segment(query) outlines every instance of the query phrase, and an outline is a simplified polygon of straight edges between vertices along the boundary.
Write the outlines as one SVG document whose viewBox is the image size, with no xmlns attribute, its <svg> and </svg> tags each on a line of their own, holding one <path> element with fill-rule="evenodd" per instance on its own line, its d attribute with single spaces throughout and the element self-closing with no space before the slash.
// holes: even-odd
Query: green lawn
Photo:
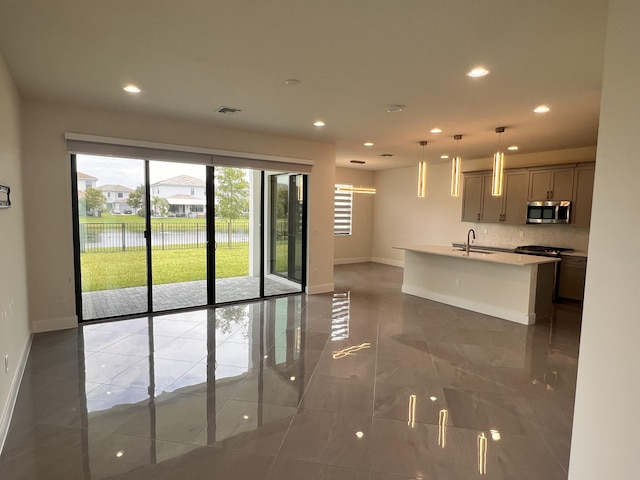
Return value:
<svg viewBox="0 0 640 480">
<path fill-rule="evenodd" d="M 146 257 L 144 251 L 126 251 L 124 252 L 96 253 L 85 253 L 81 255 L 82 287 L 83 292 L 141 286 L 146 284 Z M 153 250 L 153 276 L 154 284 L 175 283 L 206 279 L 206 251 L 203 247 L 199 249 L 159 250 Z M 226 278 L 248 275 L 248 265 L 249 253 L 248 246 L 231 248 L 219 248 L 216 252 L 216 278 Z"/>
</svg>

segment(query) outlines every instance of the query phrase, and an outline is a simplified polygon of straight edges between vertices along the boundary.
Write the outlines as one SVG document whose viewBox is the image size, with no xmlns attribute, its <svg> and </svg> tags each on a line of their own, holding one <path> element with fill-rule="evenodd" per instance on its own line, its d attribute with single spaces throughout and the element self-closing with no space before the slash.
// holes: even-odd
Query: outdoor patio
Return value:
<svg viewBox="0 0 640 480">
<path fill-rule="evenodd" d="M 82 293 L 83 313 L 83 320 L 91 320 L 142 313 L 147 311 L 147 287 L 132 287 L 128 288 L 87 292 Z M 154 312 L 206 305 L 207 301 L 206 280 L 158 285 L 153 286 L 153 308 Z M 259 277 L 234 277 L 232 278 L 216 279 L 215 287 L 216 297 L 216 303 L 224 303 L 259 298 Z M 265 296 L 300 293 L 300 287 L 295 287 L 267 277 L 265 281 Z"/>
</svg>

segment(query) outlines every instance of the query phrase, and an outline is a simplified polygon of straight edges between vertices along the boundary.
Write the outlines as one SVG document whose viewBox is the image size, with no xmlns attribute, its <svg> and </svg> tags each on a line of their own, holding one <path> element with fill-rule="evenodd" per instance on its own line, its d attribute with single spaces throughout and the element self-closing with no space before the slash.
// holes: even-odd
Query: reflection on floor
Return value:
<svg viewBox="0 0 640 480">
<path fill-rule="evenodd" d="M 374 264 L 337 266 L 335 294 L 308 296 L 298 295 L 229 307 L 92 325 L 82 328 L 36 335 L 0 465 L 1 479 L 312 479 L 400 480 L 405 479 L 566 479 L 568 463 L 579 338 L 580 309 L 557 304 L 553 320 L 527 327 L 400 293 L 402 269 Z"/>
<path fill-rule="evenodd" d="M 88 320 L 101 319 L 147 312 L 147 287 L 131 287 L 126 288 L 88 292 L 83 292 L 83 319 Z M 206 281 L 186 282 L 156 285 L 153 289 L 153 309 L 155 312 L 206 305 L 207 301 Z M 233 277 L 229 278 L 216 279 L 216 303 L 224 303 L 259 298 L 260 292 L 259 277 Z M 301 286 L 265 277 L 265 296 L 278 295 L 301 292 Z"/>
</svg>

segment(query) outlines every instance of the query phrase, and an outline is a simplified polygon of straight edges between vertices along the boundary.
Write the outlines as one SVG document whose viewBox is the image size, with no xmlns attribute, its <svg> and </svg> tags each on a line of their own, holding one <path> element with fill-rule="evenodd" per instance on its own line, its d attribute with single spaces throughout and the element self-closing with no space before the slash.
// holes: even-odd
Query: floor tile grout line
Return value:
<svg viewBox="0 0 640 480">
<path fill-rule="evenodd" d="M 315 374 L 320 359 L 318 359 L 310 375 L 307 383 L 305 387 L 301 398 L 296 406 L 296 411 L 291 417 L 289 424 L 275 453 L 273 459 L 265 477 L 265 479 L 269 478 L 281 451 L 284 444 L 287 438 L 289 432 L 297 414 L 300 413 L 301 408 L 310 383 Z M 323 352 L 327 345 L 329 341 L 330 335 L 326 341 L 321 352 Z"/>
</svg>

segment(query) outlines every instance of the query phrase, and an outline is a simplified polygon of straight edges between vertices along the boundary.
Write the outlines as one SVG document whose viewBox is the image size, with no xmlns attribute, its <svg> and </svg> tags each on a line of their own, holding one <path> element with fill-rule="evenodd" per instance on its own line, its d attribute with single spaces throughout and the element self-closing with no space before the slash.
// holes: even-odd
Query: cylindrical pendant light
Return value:
<svg viewBox="0 0 640 480">
<path fill-rule="evenodd" d="M 506 127 L 498 127 L 494 130 L 499 134 L 498 146 L 498 150 L 494 155 L 493 162 L 492 185 L 492 190 L 491 192 L 492 196 L 501 196 L 503 192 L 504 172 L 504 153 L 500 151 L 500 134 L 504 132 Z"/>
<path fill-rule="evenodd" d="M 456 156 L 452 159 L 451 176 L 451 196 L 456 197 L 460 195 L 461 169 L 461 159 L 458 153 L 458 142 L 462 139 L 462 135 L 457 135 L 453 136 L 456 141 Z"/>
<path fill-rule="evenodd" d="M 427 168 L 427 164 L 425 158 L 425 148 L 428 142 L 423 140 L 419 142 L 423 149 L 423 154 L 422 161 L 418 165 L 418 190 L 417 194 L 419 198 L 424 198 L 426 195 Z"/>
</svg>

